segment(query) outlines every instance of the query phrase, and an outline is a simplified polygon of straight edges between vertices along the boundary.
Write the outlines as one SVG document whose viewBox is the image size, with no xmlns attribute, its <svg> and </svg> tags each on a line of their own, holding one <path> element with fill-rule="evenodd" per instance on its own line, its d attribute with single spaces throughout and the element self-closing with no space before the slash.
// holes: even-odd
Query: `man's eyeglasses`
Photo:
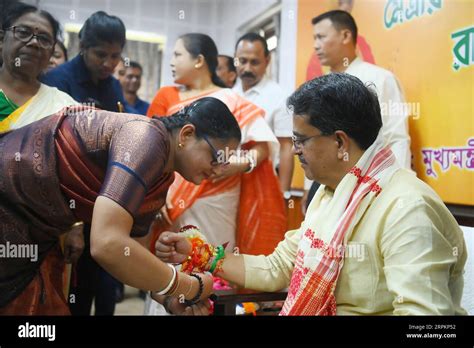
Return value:
<svg viewBox="0 0 474 348">
<path fill-rule="evenodd" d="M 213 160 L 211 162 L 211 166 L 215 167 L 219 165 L 224 165 L 228 163 L 229 162 L 220 162 L 218 158 L 219 158 L 219 156 L 218 152 L 214 146 L 212 145 L 207 136 L 203 134 L 202 137 L 208 144 L 209 145 L 211 149 L 212 155 Z"/>
<path fill-rule="evenodd" d="M 50 49 L 54 46 L 56 42 L 50 35 L 44 34 L 40 34 L 36 32 L 30 28 L 25 26 L 14 26 L 4 29 L 7 31 L 12 31 L 14 38 L 24 43 L 27 43 L 31 41 L 33 37 L 35 37 L 40 47 L 44 49 Z"/>
<path fill-rule="evenodd" d="M 294 144 L 295 149 L 301 149 L 309 139 L 320 137 L 325 135 L 323 134 L 318 134 L 320 135 L 316 135 L 303 138 L 299 138 L 295 136 L 292 136 L 293 146 Z"/>
</svg>

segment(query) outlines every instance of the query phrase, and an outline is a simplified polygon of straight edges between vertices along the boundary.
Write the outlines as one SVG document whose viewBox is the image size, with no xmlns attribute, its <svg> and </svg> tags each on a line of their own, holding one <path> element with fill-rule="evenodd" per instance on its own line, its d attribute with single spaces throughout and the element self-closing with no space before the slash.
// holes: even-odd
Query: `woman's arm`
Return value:
<svg viewBox="0 0 474 348">
<path fill-rule="evenodd" d="M 214 274 L 241 287 L 262 291 L 275 291 L 288 287 L 294 265 L 299 241 L 301 237 L 300 230 L 293 230 L 286 233 L 285 238 L 277 247 L 273 253 L 267 256 L 261 255 L 256 256 L 252 255 L 243 255 L 235 254 L 230 252 L 226 253 L 222 266 L 222 270 Z M 155 246 L 155 253 L 163 262 L 178 263 L 182 263 L 191 252 L 191 244 L 184 234 L 169 232 L 164 232 L 160 236 Z"/>
<path fill-rule="evenodd" d="M 173 271 L 129 235 L 133 224 L 133 218 L 125 209 L 109 198 L 99 196 L 96 201 L 94 207 L 91 230 L 91 255 L 100 265 L 118 279 L 123 282 L 137 288 L 154 291 L 160 291 L 168 285 L 173 276 Z M 177 296 L 184 294 L 186 299 L 191 299 L 197 294 L 199 287 L 198 279 L 179 272 L 180 281 L 177 290 L 173 293 Z M 201 275 L 204 282 L 204 289 L 202 298 L 207 298 L 212 291 L 212 278 L 206 275 Z"/>
</svg>

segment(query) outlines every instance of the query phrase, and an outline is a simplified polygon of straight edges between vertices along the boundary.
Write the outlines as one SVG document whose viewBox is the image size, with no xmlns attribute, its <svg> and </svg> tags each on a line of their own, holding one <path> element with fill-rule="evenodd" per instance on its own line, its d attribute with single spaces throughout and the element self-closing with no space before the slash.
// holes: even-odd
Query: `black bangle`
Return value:
<svg viewBox="0 0 474 348">
<path fill-rule="evenodd" d="M 199 284 L 199 288 L 198 292 L 195 297 L 190 300 L 185 300 L 185 304 L 188 306 L 190 306 L 194 305 L 199 302 L 201 296 L 203 292 L 204 285 L 202 280 L 200 276 L 196 274 L 190 274 L 190 276 L 194 277 L 198 280 Z"/>
</svg>

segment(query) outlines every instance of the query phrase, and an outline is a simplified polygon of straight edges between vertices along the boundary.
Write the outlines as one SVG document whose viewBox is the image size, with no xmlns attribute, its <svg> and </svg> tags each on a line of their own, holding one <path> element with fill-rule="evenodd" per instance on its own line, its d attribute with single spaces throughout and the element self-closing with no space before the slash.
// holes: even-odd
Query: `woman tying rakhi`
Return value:
<svg viewBox="0 0 474 348">
<path fill-rule="evenodd" d="M 113 276 L 131 286 L 173 296 L 182 296 L 193 303 L 208 297 L 212 290 L 212 276 L 201 274 L 188 276 L 163 263 L 133 238 L 146 235 L 152 220 L 165 201 L 167 191 L 174 179 L 175 171 L 187 180 L 199 185 L 203 178 L 219 171 L 221 166 L 213 151 L 236 150 L 241 138 L 240 128 L 225 104 L 214 98 L 203 98 L 175 115 L 160 119 L 149 119 L 134 115 L 113 113 L 86 108 L 70 108 L 17 130 L 0 135 L 0 242 L 14 249 L 26 245 L 37 248 L 37 257 L 25 258 L 0 258 L 0 314 L 12 315 L 25 314 L 69 314 L 66 302 L 62 294 L 61 276 L 55 270 L 47 267 L 46 259 L 61 257 L 58 247 L 58 236 L 77 221 L 91 222 L 91 255 Z"/>
</svg>

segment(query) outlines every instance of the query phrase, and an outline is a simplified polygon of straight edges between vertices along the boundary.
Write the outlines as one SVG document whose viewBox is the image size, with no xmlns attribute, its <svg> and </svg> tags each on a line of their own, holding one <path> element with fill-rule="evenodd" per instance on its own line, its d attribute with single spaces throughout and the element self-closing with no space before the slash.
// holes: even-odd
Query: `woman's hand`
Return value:
<svg viewBox="0 0 474 348">
<path fill-rule="evenodd" d="M 183 302 L 182 304 L 177 297 L 173 297 L 168 299 L 165 307 L 167 311 L 174 315 L 193 316 L 206 316 L 210 315 L 210 304 L 209 300 L 205 300 L 191 306 L 186 306 Z"/>
<path fill-rule="evenodd" d="M 211 314 L 210 311 L 210 305 L 209 300 L 205 300 L 201 302 L 200 302 L 195 305 L 186 307 L 184 311 L 181 315 L 188 316 L 208 316 Z"/>
<path fill-rule="evenodd" d="M 216 170 L 214 174 L 209 177 L 209 180 L 214 183 L 225 179 L 232 176 L 243 173 L 244 172 L 249 168 L 249 166 L 248 162 L 244 159 L 240 161 L 231 162 L 227 164 Z"/>
<path fill-rule="evenodd" d="M 155 244 L 155 254 L 161 261 L 169 263 L 181 263 L 185 261 L 187 257 L 192 251 L 192 246 L 190 241 L 186 238 L 184 234 L 165 231 L 159 237 Z"/>
</svg>

